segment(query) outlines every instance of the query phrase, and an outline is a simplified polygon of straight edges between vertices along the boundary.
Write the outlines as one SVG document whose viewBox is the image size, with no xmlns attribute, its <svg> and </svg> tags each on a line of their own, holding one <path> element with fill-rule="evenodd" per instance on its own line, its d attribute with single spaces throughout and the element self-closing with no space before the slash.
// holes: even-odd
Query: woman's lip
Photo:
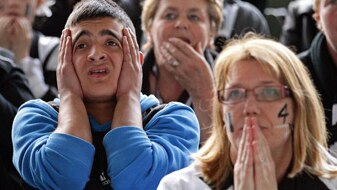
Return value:
<svg viewBox="0 0 337 190">
<path fill-rule="evenodd" d="M 189 44 L 191 44 L 191 41 L 189 39 L 185 38 L 180 38 L 181 40 Z"/>
<path fill-rule="evenodd" d="M 192 44 L 192 40 L 190 38 L 183 36 L 175 36 L 174 38 L 180 39 L 181 40 L 191 45 Z"/>
</svg>

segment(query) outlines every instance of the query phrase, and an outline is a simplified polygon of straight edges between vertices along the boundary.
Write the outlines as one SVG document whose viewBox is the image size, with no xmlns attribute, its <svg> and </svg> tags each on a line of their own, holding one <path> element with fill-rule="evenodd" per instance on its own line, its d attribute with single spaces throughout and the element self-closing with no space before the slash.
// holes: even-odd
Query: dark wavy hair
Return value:
<svg viewBox="0 0 337 190">
<path fill-rule="evenodd" d="M 133 24 L 131 20 L 127 14 L 118 4 L 111 0 L 80 0 L 75 6 L 66 23 L 65 28 L 68 28 L 77 24 L 82 21 L 87 20 L 95 19 L 98 18 L 109 17 L 113 19 L 115 19 L 119 22 L 125 27 L 127 27 L 131 29 L 134 34 L 135 34 L 135 29 Z"/>
</svg>

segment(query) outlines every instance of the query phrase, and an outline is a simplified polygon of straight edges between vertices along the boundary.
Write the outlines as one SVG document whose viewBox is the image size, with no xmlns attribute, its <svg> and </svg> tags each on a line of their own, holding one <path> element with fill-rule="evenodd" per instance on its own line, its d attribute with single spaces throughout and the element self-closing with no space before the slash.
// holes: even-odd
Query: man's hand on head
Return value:
<svg viewBox="0 0 337 190">
<path fill-rule="evenodd" d="M 122 67 L 119 79 L 118 84 L 116 95 L 117 100 L 123 95 L 132 93 L 138 97 L 140 93 L 142 81 L 142 55 L 139 49 L 136 39 L 135 35 L 127 28 L 123 28 L 123 37 L 122 41 L 123 49 L 123 60 Z"/>
<path fill-rule="evenodd" d="M 72 95 L 76 95 L 74 96 L 81 98 L 83 101 L 83 94 L 81 86 L 74 66 L 72 60 L 72 44 L 71 33 L 70 29 L 64 29 L 61 36 L 60 41 L 59 54 L 57 72 L 57 79 L 58 89 L 60 94 L 61 100 L 63 96 Z"/>
</svg>

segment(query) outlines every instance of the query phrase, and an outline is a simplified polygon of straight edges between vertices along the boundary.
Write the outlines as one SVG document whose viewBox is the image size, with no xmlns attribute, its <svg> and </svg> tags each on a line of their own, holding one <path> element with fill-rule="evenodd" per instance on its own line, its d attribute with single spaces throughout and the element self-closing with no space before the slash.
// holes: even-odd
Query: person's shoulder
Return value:
<svg viewBox="0 0 337 190">
<path fill-rule="evenodd" d="M 0 46 L 0 68 L 1 70 L 7 72 L 5 73 L 10 73 L 13 69 L 17 69 L 18 68 L 14 62 L 14 54 L 10 51 L 4 48 L 1 48 Z"/>
<path fill-rule="evenodd" d="M 180 175 L 185 176 L 192 179 L 192 178 L 196 178 L 195 177 L 199 179 L 203 176 L 202 175 L 200 164 L 196 161 L 193 162 L 188 166 L 180 170 L 178 170 L 170 174 L 175 175 Z"/>
<path fill-rule="evenodd" d="M 11 62 L 11 64 L 14 64 L 14 60 L 15 56 L 14 53 L 7 49 L 0 47 L 0 52 L 1 60 L 3 60 Z"/>
<path fill-rule="evenodd" d="M 298 0 L 294 1 L 291 1 L 288 6 L 288 11 L 290 11 L 296 13 L 296 15 L 309 14 L 309 13 L 312 14 L 313 12 L 313 6 L 312 1 L 304 0 Z"/>
<path fill-rule="evenodd" d="M 296 55 L 301 60 L 303 64 L 307 66 L 309 70 L 314 70 L 313 66 L 315 62 L 313 61 L 316 60 L 320 60 L 321 55 L 320 55 L 325 43 L 323 43 L 325 39 L 324 33 L 320 32 L 316 34 L 311 43 L 310 47 L 306 50 L 303 51 Z M 326 52 L 324 51 L 323 51 L 324 53 Z"/>
<path fill-rule="evenodd" d="M 142 110 L 142 112 L 150 108 L 160 104 L 159 100 L 153 95 L 152 94 L 150 95 L 141 94 L 140 102 Z M 165 105 L 162 109 L 165 113 L 180 110 L 186 110 L 186 111 L 194 113 L 193 109 L 185 104 L 178 102 L 173 101 L 166 104 Z"/>
<path fill-rule="evenodd" d="M 43 126 L 43 130 L 50 132 L 54 130 L 56 128 L 58 119 L 58 112 L 50 105 L 46 102 L 40 99 L 33 99 L 35 100 L 30 100 L 26 102 L 20 106 L 16 115 L 13 122 L 13 132 L 15 131 L 16 136 L 17 135 L 24 135 L 28 131 L 32 132 L 36 130 L 41 129 L 40 126 Z M 34 126 L 38 126 L 38 129 L 33 127 Z"/>
<path fill-rule="evenodd" d="M 234 1 L 237 3 L 238 9 L 238 14 L 239 16 L 235 19 L 237 20 L 235 26 L 237 28 L 241 28 L 244 32 L 251 31 L 251 30 L 257 33 L 263 34 L 266 35 L 270 35 L 270 31 L 268 23 L 265 17 L 259 9 L 252 4 L 248 2 L 242 1 Z"/>
<path fill-rule="evenodd" d="M 11 64 L 11 61 L 5 57 L 4 57 L 0 55 L 0 69 L 2 74 L 3 72 L 7 74 L 8 74 L 15 68 L 13 64 Z"/>
<path fill-rule="evenodd" d="M 146 126 L 144 129 L 148 130 L 153 128 L 157 128 L 163 126 L 171 128 L 173 126 L 174 130 L 178 132 L 182 135 L 181 130 L 189 131 L 193 131 L 193 133 L 199 133 L 199 124 L 195 113 L 192 108 L 182 103 L 178 102 L 170 102 L 166 104 L 160 104 L 158 100 L 152 95 L 146 96 L 148 95 L 141 95 L 141 108 L 144 120 L 144 114 L 148 116 L 147 112 L 151 115 L 150 120 L 146 122 Z M 155 110 L 153 112 L 150 110 Z M 148 112 L 152 112 L 151 114 Z"/>
<path fill-rule="evenodd" d="M 298 58 L 304 63 L 308 62 L 308 59 L 310 59 L 310 49 L 303 51 L 298 54 L 297 55 Z"/>
<path fill-rule="evenodd" d="M 156 118 L 165 121 L 177 124 L 179 123 L 185 126 L 190 126 L 187 128 L 198 128 L 199 124 L 198 125 L 198 120 L 194 111 L 191 107 L 179 102 L 169 102 L 159 111 L 157 116 L 154 117 Z"/>
<path fill-rule="evenodd" d="M 18 111 L 24 110 L 24 112 L 36 110 L 40 110 L 44 112 L 51 113 L 55 114 L 57 112 L 51 105 L 51 104 L 43 100 L 39 99 L 32 99 L 34 100 L 29 100 L 20 106 L 19 110 Z"/>
<path fill-rule="evenodd" d="M 200 166 L 197 162 L 193 162 L 192 164 L 187 167 L 173 172 L 167 175 L 162 179 L 158 188 L 159 189 L 163 190 L 164 189 L 168 189 L 172 188 L 177 189 L 191 189 L 206 190 L 210 190 L 211 188 L 202 180 L 202 176 Z"/>
<path fill-rule="evenodd" d="M 248 2 L 244 1 L 234 1 L 238 6 L 238 7 L 248 13 L 252 13 L 250 14 L 255 15 L 261 18 L 262 14 L 257 7 L 256 7 L 252 4 Z"/>
<path fill-rule="evenodd" d="M 337 175 L 336 177 L 328 178 L 319 177 L 320 180 L 326 185 L 329 190 L 337 190 Z"/>
<path fill-rule="evenodd" d="M 159 107 L 161 108 L 157 109 L 155 115 L 151 118 L 151 122 L 148 123 L 158 123 L 156 122 L 165 123 L 170 123 L 176 125 L 175 128 L 178 130 L 183 130 L 176 126 L 179 125 L 184 128 L 186 127 L 189 128 L 194 128 L 194 130 L 197 130 L 199 125 L 198 126 L 198 121 L 196 116 L 195 113 L 192 108 L 182 103 L 178 102 L 170 102 L 166 104 L 159 104 L 155 107 L 154 108 L 155 110 L 158 106 Z"/>
<path fill-rule="evenodd" d="M 143 111 L 144 111 L 154 106 L 159 104 L 159 100 L 153 95 L 148 95 L 141 93 L 140 94 L 140 103 L 142 110 Z"/>
<path fill-rule="evenodd" d="M 168 109 L 177 110 L 177 109 L 181 110 L 181 109 L 193 112 L 193 109 L 189 106 L 180 102 L 173 101 L 171 102 L 170 102 L 167 104 L 166 109 Z"/>
<path fill-rule="evenodd" d="M 334 144 L 331 144 L 329 147 L 329 151 L 332 155 L 336 157 L 337 160 L 337 142 L 334 142 Z"/>
</svg>

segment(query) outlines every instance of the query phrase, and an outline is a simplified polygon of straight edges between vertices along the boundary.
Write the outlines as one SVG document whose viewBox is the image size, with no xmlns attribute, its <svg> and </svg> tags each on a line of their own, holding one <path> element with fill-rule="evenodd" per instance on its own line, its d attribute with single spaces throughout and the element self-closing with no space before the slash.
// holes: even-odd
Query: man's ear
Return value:
<svg viewBox="0 0 337 190">
<path fill-rule="evenodd" d="M 316 25 L 318 29 L 322 31 L 321 21 L 320 14 L 319 10 L 316 10 L 313 14 L 312 16 L 315 21 L 316 21 Z"/>
<path fill-rule="evenodd" d="M 139 60 L 141 64 L 142 66 L 144 62 L 144 56 L 143 52 L 139 51 Z"/>
</svg>

